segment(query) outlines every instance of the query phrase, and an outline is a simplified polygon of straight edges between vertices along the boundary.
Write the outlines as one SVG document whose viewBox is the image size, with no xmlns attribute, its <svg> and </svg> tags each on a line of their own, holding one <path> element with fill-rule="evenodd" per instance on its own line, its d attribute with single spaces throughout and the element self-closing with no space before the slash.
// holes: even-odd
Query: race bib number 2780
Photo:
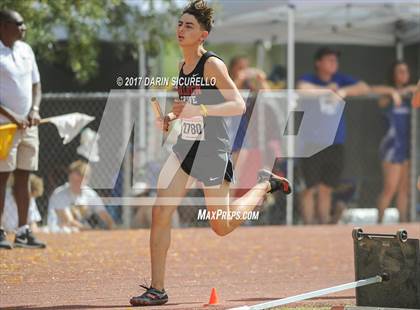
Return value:
<svg viewBox="0 0 420 310">
<path fill-rule="evenodd" d="M 187 140 L 204 140 L 204 126 L 203 117 L 201 116 L 196 116 L 196 117 L 185 119 L 182 120 L 182 124 L 181 129 L 182 139 Z"/>
</svg>

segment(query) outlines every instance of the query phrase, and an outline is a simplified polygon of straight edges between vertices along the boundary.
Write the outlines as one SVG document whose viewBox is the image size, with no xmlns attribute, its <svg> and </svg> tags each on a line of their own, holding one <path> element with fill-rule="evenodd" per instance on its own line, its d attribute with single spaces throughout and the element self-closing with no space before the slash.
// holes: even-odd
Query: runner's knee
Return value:
<svg viewBox="0 0 420 310">
<path fill-rule="evenodd" d="M 172 218 L 172 215 L 175 210 L 175 208 L 167 206 L 154 206 L 152 210 L 152 221 L 155 223 L 170 223 Z"/>
</svg>

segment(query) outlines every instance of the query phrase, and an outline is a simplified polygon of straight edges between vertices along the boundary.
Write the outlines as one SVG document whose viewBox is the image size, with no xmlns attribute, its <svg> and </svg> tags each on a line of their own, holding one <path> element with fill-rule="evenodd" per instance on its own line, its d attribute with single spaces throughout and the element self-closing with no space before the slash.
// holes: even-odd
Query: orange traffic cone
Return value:
<svg viewBox="0 0 420 310">
<path fill-rule="evenodd" d="M 215 288 L 212 288 L 210 297 L 208 305 L 217 305 L 219 302 L 216 290 Z"/>
</svg>

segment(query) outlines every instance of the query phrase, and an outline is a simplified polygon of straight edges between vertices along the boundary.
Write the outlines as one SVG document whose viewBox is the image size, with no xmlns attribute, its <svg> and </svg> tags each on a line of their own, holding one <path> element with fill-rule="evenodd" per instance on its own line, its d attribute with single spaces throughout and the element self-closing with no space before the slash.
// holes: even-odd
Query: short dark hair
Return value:
<svg viewBox="0 0 420 310">
<path fill-rule="evenodd" d="M 213 20 L 214 12 L 213 8 L 209 7 L 205 1 L 203 0 L 193 0 L 185 7 L 181 15 L 186 14 L 190 14 L 194 16 L 197 20 L 201 27 L 205 29 L 206 31 L 210 32 L 213 26 Z"/>
<path fill-rule="evenodd" d="M 9 21 L 13 21 L 14 19 L 13 13 L 14 15 L 16 12 L 12 10 L 5 9 L 1 9 L 0 12 L 0 23 Z"/>
<path fill-rule="evenodd" d="M 338 57 L 340 56 L 341 52 L 337 50 L 330 47 L 321 47 L 315 52 L 314 56 L 314 60 L 317 61 L 323 58 L 324 56 L 329 55 L 335 55 Z"/>
</svg>

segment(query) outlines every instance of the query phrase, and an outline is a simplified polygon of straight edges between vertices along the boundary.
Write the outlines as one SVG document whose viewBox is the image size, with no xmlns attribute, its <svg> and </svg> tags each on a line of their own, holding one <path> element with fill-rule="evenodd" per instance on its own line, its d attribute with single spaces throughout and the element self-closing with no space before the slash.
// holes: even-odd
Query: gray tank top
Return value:
<svg viewBox="0 0 420 310">
<path fill-rule="evenodd" d="M 196 155 L 201 156 L 208 156 L 216 153 L 225 152 L 230 152 L 230 146 L 227 126 L 224 117 L 214 116 L 204 117 L 200 116 L 194 118 L 181 120 L 181 131 L 176 143 L 173 147 L 174 151 L 181 155 L 195 157 Z M 221 58 L 212 52 L 208 51 L 201 57 L 193 71 L 188 74 L 183 74 L 184 63 L 179 73 L 177 91 L 180 99 L 188 102 L 189 104 L 198 105 L 202 104 L 207 105 L 213 105 L 222 103 L 226 101 L 220 91 L 215 85 L 215 79 L 205 80 L 204 75 L 204 66 L 207 60 L 211 57 Z"/>
</svg>

